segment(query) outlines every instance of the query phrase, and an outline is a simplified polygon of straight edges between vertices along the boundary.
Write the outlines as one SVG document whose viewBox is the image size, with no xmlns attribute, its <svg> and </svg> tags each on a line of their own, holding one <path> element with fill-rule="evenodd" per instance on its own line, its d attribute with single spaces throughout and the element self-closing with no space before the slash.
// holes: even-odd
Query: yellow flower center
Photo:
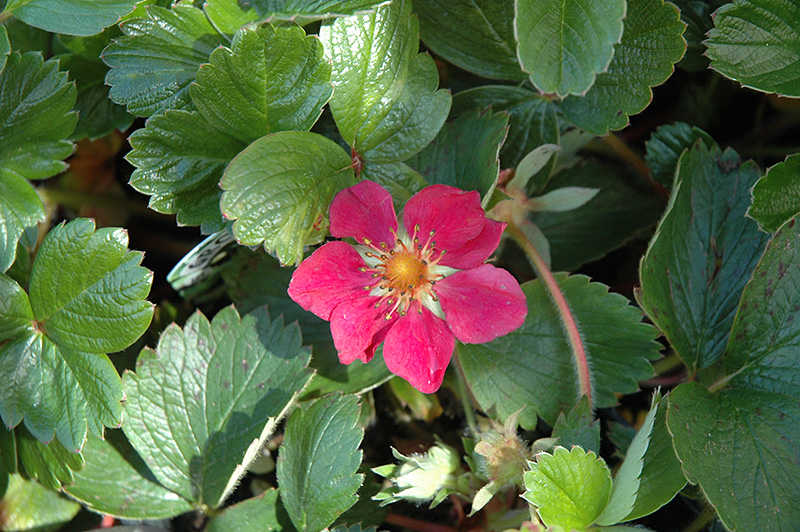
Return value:
<svg viewBox="0 0 800 532">
<path fill-rule="evenodd" d="M 404 250 L 390 256 L 385 263 L 385 272 L 389 286 L 396 290 L 412 290 L 416 287 L 427 282 L 427 274 L 428 272 L 427 263 L 411 251 Z"/>
</svg>

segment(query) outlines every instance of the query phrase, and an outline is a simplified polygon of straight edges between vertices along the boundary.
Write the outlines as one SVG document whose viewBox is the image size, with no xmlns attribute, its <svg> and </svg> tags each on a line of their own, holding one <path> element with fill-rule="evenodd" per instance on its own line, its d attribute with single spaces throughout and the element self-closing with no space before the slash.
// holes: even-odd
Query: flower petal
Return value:
<svg viewBox="0 0 800 532">
<path fill-rule="evenodd" d="M 369 296 L 345 302 L 337 306 L 331 316 L 331 330 L 334 342 L 340 361 L 345 364 L 349 364 L 357 359 L 367 363 L 373 357 L 375 350 L 397 319 L 395 312 L 391 321 L 385 318 L 385 309 L 374 307 L 380 298 Z"/>
<path fill-rule="evenodd" d="M 406 315 L 398 319 L 386 336 L 383 352 L 388 369 L 393 373 L 405 379 L 415 388 L 424 393 L 433 393 L 440 387 L 455 346 L 455 339 L 445 323 L 425 308 L 413 306 Z M 417 308 L 422 308 L 422 313 L 418 312 Z"/>
<path fill-rule="evenodd" d="M 371 181 L 365 180 L 338 193 L 331 204 L 330 211 L 330 233 L 337 238 L 352 237 L 362 243 L 366 237 L 377 245 L 383 241 L 393 248 L 398 225 L 391 195 L 381 186 Z"/>
<path fill-rule="evenodd" d="M 476 268 L 455 273 L 436 283 L 434 289 L 439 299 L 447 324 L 457 339 L 466 343 L 484 343 L 506 334 L 521 326 L 527 314 L 527 300 L 515 278 L 508 271 L 486 264 Z"/>
<path fill-rule="evenodd" d="M 468 241 L 459 248 L 452 249 L 448 249 L 446 254 L 440 259 L 439 264 L 463 270 L 475 268 L 484 263 L 499 245 L 502 233 L 505 228 L 506 224 L 489 219 L 486 220 L 482 230 L 478 236 Z"/>
<path fill-rule="evenodd" d="M 436 249 L 450 251 L 460 248 L 469 241 L 477 237 L 482 231 L 486 222 L 485 214 L 480 205 L 480 194 L 476 191 L 466 192 L 457 188 L 445 185 L 432 185 L 421 190 L 408 201 L 403 214 L 404 224 L 409 235 L 413 235 L 416 224 L 420 225 L 419 239 L 423 245 L 426 241 L 431 230 L 436 231 L 433 239 L 436 243 Z"/>
<path fill-rule="evenodd" d="M 288 295 L 303 308 L 328 321 L 332 312 L 340 303 L 367 296 L 368 292 L 363 287 L 376 283 L 370 273 L 358 271 L 366 265 L 358 252 L 349 244 L 339 241 L 326 243 L 318 249 L 298 266 L 293 275 L 288 288 Z"/>
</svg>

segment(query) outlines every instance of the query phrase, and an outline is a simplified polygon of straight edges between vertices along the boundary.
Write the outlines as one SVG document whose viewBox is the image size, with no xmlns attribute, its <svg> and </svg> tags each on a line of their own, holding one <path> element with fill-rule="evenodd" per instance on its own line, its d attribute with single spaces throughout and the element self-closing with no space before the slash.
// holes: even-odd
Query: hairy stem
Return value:
<svg viewBox="0 0 800 532">
<path fill-rule="evenodd" d="M 465 415 L 466 422 L 472 436 L 477 436 L 479 432 L 478 431 L 476 418 L 472 403 L 469 389 L 463 371 L 460 360 L 458 345 L 456 345 L 455 355 L 456 365 L 456 371 L 459 395 L 461 400 Z"/>
<path fill-rule="evenodd" d="M 656 181 L 652 178 L 650 169 L 642 158 L 637 154 L 622 140 L 615 134 L 611 133 L 603 138 L 603 142 L 608 146 L 622 159 L 629 164 L 639 173 L 647 179 L 651 186 L 655 188 L 662 196 L 669 198 L 670 194 L 668 190 L 661 184 Z"/>
<path fill-rule="evenodd" d="M 695 519 L 693 522 L 689 524 L 683 532 L 699 532 L 706 529 L 707 525 L 712 521 L 716 514 L 715 509 L 711 505 L 707 505 Z"/>
<path fill-rule="evenodd" d="M 588 398 L 590 408 L 592 408 L 592 387 L 587 354 L 575 320 L 564 295 L 555 278 L 536 248 L 519 228 L 511 221 L 505 220 L 508 224 L 505 231 L 513 238 L 526 254 L 533 267 L 546 286 L 564 326 L 578 373 L 580 392 Z"/>
</svg>

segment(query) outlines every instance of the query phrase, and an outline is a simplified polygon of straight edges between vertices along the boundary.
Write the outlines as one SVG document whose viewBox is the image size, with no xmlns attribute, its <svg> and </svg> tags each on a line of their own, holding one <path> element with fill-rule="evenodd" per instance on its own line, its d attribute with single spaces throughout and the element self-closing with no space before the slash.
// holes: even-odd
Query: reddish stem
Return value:
<svg viewBox="0 0 800 532">
<path fill-rule="evenodd" d="M 565 329 L 578 372 L 578 377 L 581 394 L 588 398 L 590 408 L 592 408 L 592 386 L 587 354 L 576 322 L 564 295 L 555 278 L 536 248 L 520 229 L 512 222 L 505 220 L 508 224 L 505 231 L 518 243 L 528 257 L 537 274 L 545 284 L 558 311 Z"/>
</svg>

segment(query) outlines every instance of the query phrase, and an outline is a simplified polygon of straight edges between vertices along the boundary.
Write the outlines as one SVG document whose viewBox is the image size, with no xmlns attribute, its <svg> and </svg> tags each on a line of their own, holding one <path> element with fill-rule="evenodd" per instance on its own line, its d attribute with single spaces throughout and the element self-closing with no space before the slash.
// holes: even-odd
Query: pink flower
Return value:
<svg viewBox="0 0 800 532">
<path fill-rule="evenodd" d="M 440 387 L 457 339 L 465 343 L 484 343 L 511 332 L 522 324 L 527 313 L 526 299 L 517 281 L 506 271 L 484 263 L 497 247 L 505 224 L 488 219 L 480 205 L 480 194 L 442 185 L 427 186 L 409 200 L 403 213 L 403 224 L 398 224 L 390 193 L 372 181 L 363 181 L 337 194 L 330 207 L 330 233 L 337 238 L 352 237 L 359 243 L 354 245 L 339 241 L 326 243 L 298 266 L 287 289 L 290 297 L 305 309 L 330 322 L 333 339 L 341 362 L 348 365 L 356 359 L 368 363 L 379 344 L 384 343 L 383 353 L 388 369 L 425 393 L 432 393 Z"/>
</svg>

